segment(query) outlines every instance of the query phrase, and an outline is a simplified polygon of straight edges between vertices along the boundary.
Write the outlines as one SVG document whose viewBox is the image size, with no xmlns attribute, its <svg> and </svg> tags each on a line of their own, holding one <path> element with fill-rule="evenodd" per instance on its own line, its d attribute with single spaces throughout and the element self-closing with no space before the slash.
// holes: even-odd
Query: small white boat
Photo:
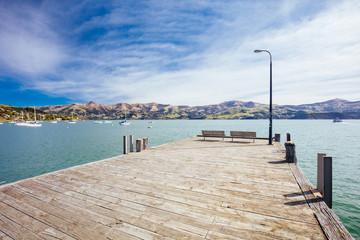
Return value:
<svg viewBox="0 0 360 240">
<path fill-rule="evenodd" d="M 338 118 L 336 118 L 332 121 L 335 123 L 343 122 L 342 121 L 342 119 Z"/>
<path fill-rule="evenodd" d="M 32 127 L 41 127 L 42 125 L 42 124 L 35 121 L 28 121 L 26 122 L 20 122 L 15 125 L 19 126 Z"/>
<path fill-rule="evenodd" d="M 103 124 L 104 122 L 105 121 L 97 120 L 93 123 L 98 124 Z"/>
<path fill-rule="evenodd" d="M 132 123 L 125 120 L 122 121 L 120 121 L 119 124 L 125 126 L 125 125 L 129 125 Z"/>
<path fill-rule="evenodd" d="M 55 120 L 55 115 L 54 118 L 53 116 L 54 120 L 49 123 L 57 124 L 56 123 L 58 122 Z"/>
<path fill-rule="evenodd" d="M 72 120 L 67 122 L 70 124 L 76 124 L 76 121 L 73 120 L 73 112 L 72 115 Z"/>
<path fill-rule="evenodd" d="M 103 122 L 106 124 L 111 124 L 113 122 L 111 121 L 107 120 Z"/>
</svg>

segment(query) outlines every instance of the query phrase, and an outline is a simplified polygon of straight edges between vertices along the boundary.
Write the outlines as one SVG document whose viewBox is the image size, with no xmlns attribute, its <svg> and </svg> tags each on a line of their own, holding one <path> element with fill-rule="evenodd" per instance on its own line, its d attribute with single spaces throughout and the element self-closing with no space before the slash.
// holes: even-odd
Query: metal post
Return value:
<svg viewBox="0 0 360 240">
<path fill-rule="evenodd" d="M 272 57 L 271 53 L 267 50 L 254 50 L 254 53 L 267 52 L 269 54 L 270 58 L 270 95 L 269 118 L 269 145 L 272 145 Z"/>
</svg>

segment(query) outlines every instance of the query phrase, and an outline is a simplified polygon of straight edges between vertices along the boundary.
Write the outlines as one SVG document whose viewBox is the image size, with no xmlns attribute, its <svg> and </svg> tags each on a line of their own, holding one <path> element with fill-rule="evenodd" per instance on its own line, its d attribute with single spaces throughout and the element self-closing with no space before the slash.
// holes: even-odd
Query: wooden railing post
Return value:
<svg viewBox="0 0 360 240">
<path fill-rule="evenodd" d="M 292 141 L 287 141 L 286 143 L 285 141 L 286 156 L 286 160 L 290 163 L 295 163 L 296 165 L 297 161 L 295 149 L 295 143 L 291 142 Z"/>
<path fill-rule="evenodd" d="M 146 150 L 148 147 L 148 138 L 143 138 L 143 150 Z"/>
<path fill-rule="evenodd" d="M 287 141 L 291 141 L 291 137 L 290 133 L 287 133 Z"/>
<path fill-rule="evenodd" d="M 141 152 L 142 151 L 143 143 L 143 139 L 137 139 L 136 142 L 136 152 Z"/>
<path fill-rule="evenodd" d="M 280 142 L 280 134 L 279 133 L 275 133 L 275 142 Z"/>
<path fill-rule="evenodd" d="M 324 192 L 324 158 L 327 155 L 324 153 L 318 153 L 317 158 L 317 189 L 323 196 Z"/>
<path fill-rule="evenodd" d="M 325 203 L 329 206 L 327 207 L 332 208 L 332 157 L 328 156 L 326 156 L 322 159 L 324 159 L 324 179 L 324 192 L 323 196 Z"/>
<path fill-rule="evenodd" d="M 123 136 L 123 154 L 127 154 L 127 136 Z"/>
<path fill-rule="evenodd" d="M 134 146 L 133 135 L 130 135 L 130 152 L 134 152 Z"/>
</svg>

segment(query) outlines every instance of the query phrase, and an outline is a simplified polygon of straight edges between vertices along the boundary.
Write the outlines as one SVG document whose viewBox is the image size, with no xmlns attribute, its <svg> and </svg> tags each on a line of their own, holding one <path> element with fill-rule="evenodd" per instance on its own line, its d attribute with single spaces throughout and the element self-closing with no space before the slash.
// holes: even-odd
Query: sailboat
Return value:
<svg viewBox="0 0 360 240">
<path fill-rule="evenodd" d="M 76 124 L 76 121 L 73 120 L 73 112 L 72 114 L 72 120 L 67 123 L 72 124 Z"/>
<path fill-rule="evenodd" d="M 99 115 L 98 120 L 97 120 L 93 123 L 98 124 L 102 124 L 105 122 L 102 120 L 100 120 L 100 116 Z"/>
<path fill-rule="evenodd" d="M 37 122 L 36 115 L 36 110 L 34 106 L 34 121 L 30 121 L 22 122 L 15 125 L 19 126 L 34 127 L 41 127 L 42 125 L 41 123 Z"/>
<path fill-rule="evenodd" d="M 119 122 L 119 124 L 123 126 L 130 125 L 131 123 L 132 122 L 128 122 L 126 118 L 126 105 L 125 108 L 125 119 Z"/>
<path fill-rule="evenodd" d="M 57 122 L 55 118 L 55 116 L 53 116 L 53 121 L 51 121 L 51 123 L 56 124 Z"/>
</svg>

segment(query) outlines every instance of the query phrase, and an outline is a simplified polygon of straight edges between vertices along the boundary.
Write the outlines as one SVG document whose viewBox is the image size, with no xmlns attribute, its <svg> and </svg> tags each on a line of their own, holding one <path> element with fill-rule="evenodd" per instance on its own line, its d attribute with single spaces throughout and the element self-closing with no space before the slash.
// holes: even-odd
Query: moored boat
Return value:
<svg viewBox="0 0 360 240">
<path fill-rule="evenodd" d="M 343 122 L 342 121 L 342 119 L 338 118 L 336 118 L 332 121 L 335 123 Z"/>
</svg>

